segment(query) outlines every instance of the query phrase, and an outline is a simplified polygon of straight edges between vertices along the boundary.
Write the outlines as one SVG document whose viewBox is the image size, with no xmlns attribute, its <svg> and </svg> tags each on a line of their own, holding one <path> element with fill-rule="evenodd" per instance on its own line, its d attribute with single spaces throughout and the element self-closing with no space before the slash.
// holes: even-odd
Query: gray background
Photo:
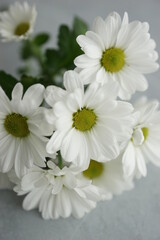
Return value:
<svg viewBox="0 0 160 240">
<path fill-rule="evenodd" d="M 74 240 L 78 240 L 82 239 L 89 240 L 160 240 L 160 169 L 153 166 L 149 165 L 147 178 L 142 179 L 135 183 L 135 189 L 120 196 L 115 198 L 111 201 L 99 203 L 97 208 L 87 215 L 81 220 L 77 220 L 72 218 L 49 221 L 42 220 L 39 214 L 36 210 L 30 212 L 26 212 L 21 208 L 22 198 L 18 198 L 15 193 L 5 190 L 0 190 L 0 240 L 46 240 L 59 240 L 63 239 Z M 62 23 L 71 24 L 74 16 L 77 15 L 81 17 L 91 25 L 94 18 L 98 15 L 105 18 L 110 11 L 117 11 L 122 15 L 126 10 L 129 14 L 130 20 L 135 20 L 148 21 L 150 24 L 150 31 L 157 44 L 157 49 L 160 53 L 160 0 L 80 0 L 32 0 L 31 3 L 35 2 L 38 10 L 38 16 L 36 24 L 36 32 L 41 31 L 48 31 L 52 33 L 52 40 L 49 46 L 55 46 L 58 26 Z M 15 75 L 15 69 L 20 63 L 18 56 L 18 43 L 0 43 L 0 68 Z M 149 98 L 158 98 L 160 101 L 160 70 L 152 75 L 148 75 L 149 85 L 149 89 L 146 93 Z M 12 0 L 0 0 L 0 7 L 13 2 Z"/>
</svg>

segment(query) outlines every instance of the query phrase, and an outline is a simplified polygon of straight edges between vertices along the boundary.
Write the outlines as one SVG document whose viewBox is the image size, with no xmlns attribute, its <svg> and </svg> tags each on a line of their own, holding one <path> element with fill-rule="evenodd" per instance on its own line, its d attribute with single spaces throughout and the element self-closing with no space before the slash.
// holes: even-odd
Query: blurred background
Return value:
<svg viewBox="0 0 160 240">
<path fill-rule="evenodd" d="M 98 204 L 97 208 L 80 220 L 76 220 L 71 217 L 68 219 L 62 219 L 51 221 L 43 221 L 37 211 L 25 212 L 21 209 L 22 198 L 18 198 L 15 193 L 5 190 L 0 190 L 0 240 L 9 240 L 13 239 L 20 240 L 45 240 L 59 240 L 63 239 L 74 240 L 78 240 L 82 239 L 87 240 L 160 240 L 160 169 L 148 164 L 148 176 L 135 183 L 135 189 L 120 196 L 114 197 L 112 201 L 104 202 Z M 112 11 L 117 11 L 122 17 L 125 11 L 128 12 L 130 21 L 134 20 L 147 21 L 150 25 L 150 31 L 152 38 L 157 42 L 157 50 L 160 54 L 160 0 L 82 0 L 27 0 L 31 4 L 35 3 L 37 8 L 38 14 L 35 28 L 35 32 L 50 32 L 52 36 L 49 46 L 56 47 L 58 29 L 60 24 L 64 23 L 71 26 L 74 16 L 78 16 L 85 20 L 91 27 L 93 21 L 96 16 L 100 16 L 104 18 Z M 21 63 L 19 56 L 19 43 L 0 43 L 0 68 L 16 76 L 16 69 Z M 160 70 L 158 72 L 148 75 L 149 89 L 145 94 L 151 99 L 156 98 L 160 100 Z M 8 4 L 14 3 L 14 0 L 0 0 L 0 9 L 6 8 Z M 137 94 L 134 99 L 141 95 Z"/>
</svg>

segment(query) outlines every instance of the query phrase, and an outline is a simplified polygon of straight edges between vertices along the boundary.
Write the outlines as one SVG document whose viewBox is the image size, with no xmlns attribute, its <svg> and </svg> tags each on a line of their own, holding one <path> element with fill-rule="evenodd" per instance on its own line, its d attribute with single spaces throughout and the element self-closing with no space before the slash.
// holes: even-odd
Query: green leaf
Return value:
<svg viewBox="0 0 160 240">
<path fill-rule="evenodd" d="M 76 38 L 77 36 L 74 31 L 69 29 L 68 26 L 64 25 L 62 25 L 59 30 L 58 41 L 59 50 L 59 54 L 61 58 L 61 68 L 67 69 L 74 69 L 74 67 L 75 67 L 73 62 L 75 58 L 76 57 L 81 54 L 82 54 L 82 52 L 79 46 L 76 41 Z"/>
<path fill-rule="evenodd" d="M 40 83 L 40 79 L 35 78 L 35 77 L 24 75 L 21 77 L 21 81 L 20 81 L 23 85 L 24 89 L 24 93 L 30 86 L 32 86 L 33 84 Z"/>
<path fill-rule="evenodd" d="M 38 46 L 41 46 L 48 42 L 50 38 L 49 34 L 45 33 L 41 33 L 37 35 L 36 36 L 33 40 L 33 43 Z"/>
<path fill-rule="evenodd" d="M 46 83 L 46 79 L 54 79 L 56 75 L 61 74 L 64 70 L 73 69 L 75 68 L 74 61 L 75 58 L 83 53 L 79 45 L 77 44 L 76 39 L 79 34 L 84 34 L 87 30 L 87 25 L 84 21 L 77 17 L 74 20 L 72 29 L 71 29 L 66 25 L 61 25 L 59 29 L 58 38 L 58 49 L 49 49 L 45 50 L 45 54 L 41 53 L 39 56 L 39 50 L 41 50 L 40 46 L 47 42 L 50 36 L 44 33 L 37 35 L 30 43 L 30 48 L 26 45 L 24 50 L 24 57 L 31 55 L 31 57 L 35 57 L 35 58 L 40 60 L 40 64 L 43 69 L 43 74 L 44 80 Z"/>
<path fill-rule="evenodd" d="M 66 70 L 66 65 L 68 64 L 68 60 L 65 54 L 63 57 L 60 52 L 60 51 L 53 49 L 47 49 L 46 52 L 46 61 L 45 65 L 47 69 L 47 72 L 50 78 L 51 79 L 57 75 L 61 75 L 61 74 L 64 70 L 65 68 Z"/>
<path fill-rule="evenodd" d="M 20 55 L 21 53 L 21 58 L 24 60 L 26 60 L 32 57 L 32 53 L 31 44 L 29 41 L 24 41 L 22 44 L 21 50 Z"/>
<path fill-rule="evenodd" d="M 88 29 L 88 27 L 86 23 L 87 22 L 85 22 L 81 19 L 79 17 L 75 17 L 73 23 L 73 30 L 76 36 L 80 35 L 81 34 L 85 34 Z"/>
<path fill-rule="evenodd" d="M 64 25 L 61 25 L 59 29 L 58 40 L 58 44 L 60 51 L 62 55 L 71 54 L 72 48 L 71 44 L 72 42 L 72 34 L 68 26 Z"/>
<path fill-rule="evenodd" d="M 60 56 L 58 51 L 54 49 L 47 49 L 45 55 L 46 53 L 46 63 L 47 67 L 49 67 L 55 69 L 59 68 L 60 63 L 61 61 Z"/>
<path fill-rule="evenodd" d="M 17 79 L 12 76 L 8 74 L 3 71 L 0 71 L 0 85 L 3 89 L 8 97 L 11 99 L 11 94 L 13 89 L 16 84 L 17 83 L 18 83 Z"/>
</svg>

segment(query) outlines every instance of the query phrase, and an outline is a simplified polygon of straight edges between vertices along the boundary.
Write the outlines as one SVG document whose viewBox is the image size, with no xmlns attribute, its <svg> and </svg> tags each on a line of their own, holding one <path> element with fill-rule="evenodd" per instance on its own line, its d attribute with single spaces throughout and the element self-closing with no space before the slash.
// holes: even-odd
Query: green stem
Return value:
<svg viewBox="0 0 160 240">
<path fill-rule="evenodd" d="M 32 43 L 31 47 L 33 56 L 38 62 L 39 66 L 44 70 L 45 66 L 45 60 L 42 52 L 40 48 L 36 46 Z"/>
<path fill-rule="evenodd" d="M 58 151 L 58 166 L 61 170 L 63 167 L 63 162 L 62 157 L 60 151 Z"/>
</svg>

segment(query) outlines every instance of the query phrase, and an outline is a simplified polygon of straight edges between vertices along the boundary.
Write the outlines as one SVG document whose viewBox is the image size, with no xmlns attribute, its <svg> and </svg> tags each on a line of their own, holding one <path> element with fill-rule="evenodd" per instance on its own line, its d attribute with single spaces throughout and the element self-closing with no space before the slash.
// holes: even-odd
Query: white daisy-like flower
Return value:
<svg viewBox="0 0 160 240">
<path fill-rule="evenodd" d="M 3 39 L 3 41 L 11 41 L 13 40 L 18 41 L 23 39 L 27 39 L 32 33 L 34 29 L 35 22 L 37 14 L 37 12 L 35 6 L 28 6 L 30 5 L 26 2 L 21 3 L 17 2 L 12 5 L 9 6 L 9 10 L 4 12 L 1 12 L 0 15 L 0 33 Z"/>
<path fill-rule="evenodd" d="M 17 176 L 20 177 L 24 173 L 26 168 L 30 168 L 34 163 L 40 166 L 45 166 L 44 160 L 47 155 L 46 150 L 46 144 L 48 140 L 45 136 L 51 135 L 52 131 L 51 125 L 50 125 L 45 121 L 44 112 L 44 108 L 39 107 L 43 101 L 43 97 L 45 89 L 41 84 L 37 84 L 30 86 L 23 96 L 23 87 L 21 83 L 17 83 L 14 88 L 12 92 L 12 100 L 10 101 L 1 87 L 0 90 L 0 151 L 0 172 L 8 172 L 14 166 Z"/>
<path fill-rule="evenodd" d="M 121 154 L 119 157 L 111 161 L 105 163 L 94 161 L 96 160 L 91 160 L 89 166 L 87 170 L 83 171 L 82 176 L 85 178 L 92 180 L 92 184 L 98 187 L 104 192 L 103 196 L 103 200 L 110 199 L 112 198 L 113 194 L 120 195 L 123 191 L 127 190 L 131 190 L 132 189 L 134 185 L 132 179 L 125 179 L 123 174 L 122 161 Z"/>
<path fill-rule="evenodd" d="M 126 147 L 122 158 L 123 164 L 124 176 L 128 177 L 136 175 L 137 177 L 146 176 L 147 173 L 146 162 L 150 161 L 156 166 L 160 167 L 160 111 L 157 110 L 159 105 L 158 101 L 149 101 L 145 98 L 141 98 L 135 105 L 135 112 L 137 111 L 138 115 L 137 116 L 137 120 L 134 127 L 132 137 Z"/>
<path fill-rule="evenodd" d="M 13 189 L 20 195 L 27 194 L 23 202 L 23 208 L 26 210 L 30 210 L 36 208 L 38 208 L 42 215 L 43 219 L 56 219 L 60 217 L 66 218 L 72 215 L 77 218 L 81 218 L 92 209 L 96 207 L 96 202 L 102 199 L 97 188 L 97 187 L 92 185 L 90 180 L 84 179 L 79 178 L 79 171 L 72 166 L 68 167 L 65 166 L 61 169 L 57 166 L 50 160 L 47 164 L 46 170 L 38 167 L 32 167 L 25 176 L 24 175 L 21 181 L 11 175 L 11 180 L 16 183 L 16 187 Z"/>
<path fill-rule="evenodd" d="M 147 81 L 143 74 L 151 73 L 157 70 L 159 66 L 156 62 L 158 55 L 155 50 L 155 44 L 154 40 L 150 38 L 148 23 L 137 21 L 129 22 L 127 13 L 125 13 L 122 20 L 118 13 L 112 12 L 104 21 L 101 17 L 97 17 L 93 25 L 93 31 L 87 31 L 85 35 L 78 36 L 77 41 L 84 53 L 83 55 L 77 57 L 74 61 L 82 77 L 84 84 L 93 83 L 91 82 L 96 81 L 102 85 L 109 81 L 117 81 L 119 88 L 118 96 L 122 99 L 130 99 L 131 95 L 136 91 L 145 91 L 148 86 Z"/>
<path fill-rule="evenodd" d="M 133 120 L 131 115 L 133 108 L 131 104 L 124 102 L 115 100 L 117 96 L 117 86 L 115 83 L 111 82 L 102 87 L 97 84 L 91 84 L 85 92 L 84 87 L 79 76 L 79 74 L 73 71 L 67 71 L 64 76 L 64 84 L 66 91 L 53 86 L 48 87 L 45 93 L 45 99 L 48 104 L 54 108 L 47 117 L 49 122 L 55 124 L 55 130 L 47 145 L 47 152 L 51 154 L 60 150 L 63 158 L 68 162 L 73 162 L 78 165 L 88 167 L 90 159 L 95 159 L 101 162 L 107 161 L 116 158 L 120 151 L 119 143 L 131 138 L 132 130 L 131 126 Z"/>
</svg>

